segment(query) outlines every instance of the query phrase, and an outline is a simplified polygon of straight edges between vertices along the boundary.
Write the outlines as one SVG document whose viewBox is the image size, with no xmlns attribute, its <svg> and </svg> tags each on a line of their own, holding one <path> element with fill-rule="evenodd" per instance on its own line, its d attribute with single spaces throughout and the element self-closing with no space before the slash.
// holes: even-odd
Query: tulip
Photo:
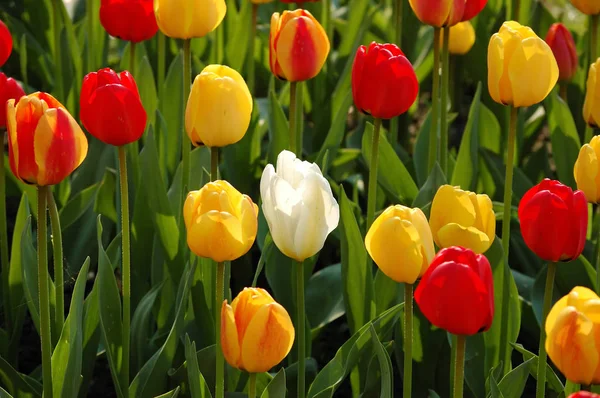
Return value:
<svg viewBox="0 0 600 398">
<path fill-rule="evenodd" d="M 258 226 L 258 208 L 247 195 L 243 195 L 226 181 L 222 180 L 206 183 L 200 190 L 189 192 L 184 205 L 184 218 L 187 231 L 187 240 L 190 250 L 200 257 L 210 258 L 216 262 L 233 261 L 248 252 L 255 239 Z"/>
<path fill-rule="evenodd" d="M 600 127 L 600 58 L 599 58 L 590 66 L 586 89 L 586 94 L 583 109 L 583 115 L 586 122 L 590 127 L 595 128 Z"/>
<path fill-rule="evenodd" d="M 46 93 L 37 92 L 23 97 L 17 102 L 12 98 L 6 104 L 10 167 L 17 178 L 26 183 L 42 186 L 58 184 L 74 171 L 83 161 L 87 155 L 88 145 L 85 135 L 75 120 L 68 112 L 64 106 L 53 97 Z"/>
<path fill-rule="evenodd" d="M 584 248 L 586 237 L 588 218 L 588 210 L 585 195 L 580 191 L 573 192 L 571 188 L 553 180 L 546 179 L 526 192 L 519 205 L 518 212 L 523 239 L 527 245 L 538 257 L 549 262 L 570 261 L 578 257 Z"/>
<path fill-rule="evenodd" d="M 236 71 L 226 66 L 220 65 L 209 65 L 195 78 L 190 95 L 188 99 L 185 114 L 185 125 L 188 136 L 194 145 L 205 145 L 209 147 L 221 147 L 235 143 L 243 138 L 249 126 L 253 107 L 253 101 L 249 90 L 242 76 Z"/>
<path fill-rule="evenodd" d="M 577 183 L 577 188 L 583 192 L 588 202 L 593 203 L 600 203 L 600 136 L 594 136 L 589 144 L 584 144 L 581 148 L 574 167 L 574 176 Z"/>
<path fill-rule="evenodd" d="M 480 13 L 487 4 L 487 0 L 466 0 L 465 5 L 465 9 L 461 21 L 469 21 Z"/>
<path fill-rule="evenodd" d="M 470 21 L 464 21 L 466 22 L 461 22 L 449 28 L 450 34 L 448 51 L 449 49 L 450 54 L 457 55 L 463 55 L 469 52 L 475 43 L 475 31 Z M 444 34 L 442 31 L 442 39 Z"/>
<path fill-rule="evenodd" d="M 230 306 L 224 300 L 221 311 L 221 322 L 222 328 L 221 341 L 224 357 L 232 367 L 252 373 L 259 373 L 266 372 L 283 360 L 291 350 L 295 335 L 294 327 L 290 317 L 284 307 L 275 301 L 266 290 L 259 288 L 245 288 L 233 301 Z"/>
<path fill-rule="evenodd" d="M 438 253 L 425 273 L 415 291 L 415 300 L 424 316 L 434 325 L 456 335 L 471 335 L 488 330 L 491 326 L 494 313 L 494 289 L 491 268 L 487 258 L 480 254 L 475 254 L 472 250 L 454 246 L 443 249 Z"/>
<path fill-rule="evenodd" d="M 0 68 L 4 65 L 8 59 L 12 51 L 13 43 L 11 34 L 4 22 L 0 21 Z"/>
<path fill-rule="evenodd" d="M 417 78 L 412 65 L 401 50 L 395 44 L 380 44 L 372 42 L 369 47 L 361 46 L 357 50 L 352 70 L 352 91 L 355 104 L 360 111 L 376 118 L 390 119 L 406 112 L 415 101 L 419 90 Z"/>
<path fill-rule="evenodd" d="M 508 21 L 503 24 L 499 32 L 493 35 L 490 41 L 488 49 L 488 84 L 490 94 L 493 100 L 499 103 L 516 107 L 524 107 L 536 104 L 544 100 L 554 87 L 558 79 L 559 72 L 557 62 L 548 44 L 537 36 L 531 28 L 521 25 L 514 21 Z"/>
<path fill-rule="evenodd" d="M 154 13 L 153 0 L 102 0 L 100 8 L 100 21 L 105 30 L 112 36 L 135 43 L 151 39 L 157 33 L 158 29 Z"/>
<path fill-rule="evenodd" d="M 298 9 L 294 11 L 285 11 L 281 14 L 275 13 L 271 16 L 270 35 L 270 66 L 272 73 L 281 79 L 292 82 L 305 81 L 313 78 L 319 73 L 325 62 L 330 50 L 330 44 L 326 32 L 309 11 Z"/>
<path fill-rule="evenodd" d="M 13 99 L 17 101 L 22 97 L 25 96 L 25 92 L 17 82 L 17 81 L 12 78 L 7 78 L 5 74 L 0 72 L 0 102 L 3 106 L 2 111 L 0 111 L 0 129 L 6 128 L 6 104 L 8 100 Z"/>
<path fill-rule="evenodd" d="M 436 27 L 452 26 L 461 21 L 466 7 L 466 0 L 409 0 L 409 3 L 413 11 L 417 17 L 422 23 Z"/>
<path fill-rule="evenodd" d="M 264 170 L 261 178 L 260 187 L 262 202 L 262 208 L 274 242 L 281 252 L 287 256 L 300 262 L 314 255 L 322 249 L 326 238 L 337 226 L 339 221 L 339 207 L 332 193 L 331 187 L 316 164 L 299 160 L 291 151 L 282 151 L 277 158 L 276 170 L 270 163 Z"/>
<path fill-rule="evenodd" d="M 568 29 L 561 23 L 555 23 L 550 28 L 545 39 L 546 42 L 551 49 L 556 59 L 559 71 L 559 80 L 563 81 L 567 81 L 571 80 L 577 71 L 578 63 L 578 58 L 575 43 L 573 37 Z"/>
<path fill-rule="evenodd" d="M 567 295 L 561 298 L 552 308 L 545 323 L 545 330 L 548 337 L 545 344 L 549 357 L 559 370 L 572 382 L 586 385 L 600 383 L 600 339 L 600 321 L 597 316 L 600 305 L 600 298 L 591 290 L 585 287 L 577 286 Z"/>
<path fill-rule="evenodd" d="M 388 207 L 374 222 L 366 235 L 365 244 L 368 252 L 383 273 L 396 282 L 413 284 L 417 278 L 425 273 L 435 254 L 432 236 L 426 217 L 418 207 L 413 209 L 400 205 Z"/>
<path fill-rule="evenodd" d="M 108 68 L 89 73 L 84 79 L 80 99 L 80 117 L 83 125 L 89 133 L 106 144 L 117 146 L 122 146 L 137 141 L 143 134 L 146 126 L 147 116 L 141 101 L 137 86 L 133 77 L 128 71 L 124 71 L 119 74 Z"/>
<path fill-rule="evenodd" d="M 453 246 L 460 246 L 468 248 L 479 254 L 483 253 L 489 249 L 495 237 L 495 230 L 496 220 L 490 198 L 484 194 L 477 194 L 444 184 L 438 190 L 431 204 L 430 219 L 430 225 L 435 243 L 442 248 Z"/>
<path fill-rule="evenodd" d="M 578 9 L 578 10 L 587 15 L 596 15 L 600 14 L 600 3 L 596 0 L 571 0 L 572 5 Z"/>
<path fill-rule="evenodd" d="M 570 395 L 569 396 L 568 398 L 600 398 L 600 395 L 591 392 L 585 391 L 579 391 L 581 392 L 577 392 Z"/>
<path fill-rule="evenodd" d="M 181 39 L 189 39 L 197 37 L 203 37 L 218 27 L 224 18 L 226 11 L 226 5 L 225 0 L 154 0 L 154 10 L 158 27 L 166 36 Z"/>
</svg>

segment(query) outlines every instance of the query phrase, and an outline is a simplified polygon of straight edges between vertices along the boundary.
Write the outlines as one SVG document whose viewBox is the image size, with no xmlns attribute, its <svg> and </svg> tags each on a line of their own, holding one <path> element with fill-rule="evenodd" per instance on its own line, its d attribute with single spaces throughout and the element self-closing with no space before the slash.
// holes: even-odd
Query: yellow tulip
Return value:
<svg viewBox="0 0 600 398">
<path fill-rule="evenodd" d="M 571 2 L 578 10 L 587 15 L 595 15 L 600 14 L 600 2 L 597 0 L 571 0 Z"/>
<path fill-rule="evenodd" d="M 270 296 L 268 292 L 260 288 L 245 288 L 233 301 L 230 307 L 224 300 L 221 311 L 221 343 L 224 357 L 231 366 L 252 373 L 259 373 L 266 372 L 279 363 L 287 356 L 294 342 L 295 331 L 288 312 Z"/>
<path fill-rule="evenodd" d="M 189 193 L 184 205 L 184 218 L 187 231 L 187 242 L 190 250 L 200 257 L 210 258 L 216 262 L 231 261 L 241 257 L 251 248 L 256 236 L 258 224 L 258 208 L 248 196 L 242 194 L 226 181 L 218 180 L 207 184 L 198 191 L 193 191 Z"/>
<path fill-rule="evenodd" d="M 401 283 L 414 283 L 418 277 L 425 273 L 435 254 L 431 230 L 423 213 L 418 207 L 413 209 L 400 205 L 388 207 L 373 223 L 366 236 L 365 243 L 367 251 L 383 273 L 395 281 Z"/>
<path fill-rule="evenodd" d="M 580 150 L 579 154 L 574 167 L 574 176 L 577 183 L 577 188 L 583 192 L 588 202 L 595 203 L 600 202 L 600 136 L 594 136 L 589 144 L 584 144 Z"/>
<path fill-rule="evenodd" d="M 488 85 L 490 94 L 493 100 L 504 105 L 512 105 L 516 107 L 526 107 L 543 101 L 554 87 L 558 79 L 559 72 L 556 60 L 548 44 L 536 35 L 531 28 L 521 25 L 514 21 L 508 21 L 503 24 L 499 32 L 493 35 L 489 43 L 488 52 Z"/>
<path fill-rule="evenodd" d="M 197 37 L 203 37 L 218 27 L 225 15 L 226 11 L 226 5 L 225 0 L 154 0 L 154 10 L 158 26 L 162 33 L 169 37 L 181 39 L 189 39 Z"/>
<path fill-rule="evenodd" d="M 209 147 L 221 147 L 238 142 L 244 137 L 250 123 L 253 106 L 252 96 L 243 78 L 238 72 L 227 66 L 219 65 L 208 65 L 195 79 L 188 100 L 185 113 L 185 125 L 188 136 L 194 145 L 205 145 Z"/>
<path fill-rule="evenodd" d="M 577 286 L 570 293 L 559 300 L 550 311 L 545 324 L 545 329 L 547 336 L 545 345 L 548 356 L 569 381 L 586 385 L 600 383 L 600 298 L 590 289 Z"/>
<path fill-rule="evenodd" d="M 492 202 L 486 194 L 477 194 L 448 185 L 443 185 L 438 190 L 432 202 L 430 216 L 430 225 L 435 243 L 441 248 L 445 248 L 453 246 L 459 246 L 470 249 L 478 254 L 482 254 L 489 249 L 495 237 L 496 218 L 492 206 Z"/>
<path fill-rule="evenodd" d="M 583 115 L 585 120 L 588 125 L 594 128 L 600 127 L 600 57 L 590 67 L 587 81 L 585 101 L 584 100 Z"/>
<path fill-rule="evenodd" d="M 459 55 L 463 55 L 469 52 L 473 46 L 476 38 L 474 29 L 470 21 L 465 21 L 450 27 L 449 47 L 448 47 L 450 54 Z M 441 31 L 441 32 L 442 39 L 444 30 Z"/>
</svg>

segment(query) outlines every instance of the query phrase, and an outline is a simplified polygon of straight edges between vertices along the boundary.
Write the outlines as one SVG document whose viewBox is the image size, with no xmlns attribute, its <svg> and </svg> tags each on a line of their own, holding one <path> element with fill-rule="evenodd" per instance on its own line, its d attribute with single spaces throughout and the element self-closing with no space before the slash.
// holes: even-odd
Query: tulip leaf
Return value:
<svg viewBox="0 0 600 398">
<path fill-rule="evenodd" d="M 156 112 L 158 105 L 158 95 L 153 71 L 147 56 L 148 55 L 142 54 L 143 56 L 137 62 L 138 69 L 135 76 L 139 90 L 139 94 L 144 108 L 148 117 L 147 122 L 147 126 L 155 126 Z"/>
<path fill-rule="evenodd" d="M 334 160 L 341 145 L 344 137 L 348 111 L 353 99 L 352 94 L 349 90 L 345 96 L 336 113 L 328 132 L 316 158 L 315 163 L 320 164 L 323 170 L 328 169 L 330 164 Z M 328 153 L 326 164 L 324 164 L 325 156 Z"/>
<path fill-rule="evenodd" d="M 313 274 L 308 282 L 306 289 L 306 302 L 307 316 L 310 325 L 313 331 L 317 330 L 339 318 L 345 314 L 342 287 L 342 269 L 341 264 L 335 264 L 326 267 Z"/>
<path fill-rule="evenodd" d="M 117 223 L 118 219 L 115 203 L 117 179 L 115 170 L 107 168 L 100 183 L 99 189 L 95 198 L 94 209 L 94 213 L 100 214 L 106 217 L 113 222 Z"/>
<path fill-rule="evenodd" d="M 2 384 L 13 396 L 27 398 L 42 397 L 42 385 L 35 379 L 24 374 L 18 372 L 0 355 L 0 380 Z"/>
<path fill-rule="evenodd" d="M 495 183 L 497 192 L 504 192 L 505 172 L 505 164 L 500 156 L 485 148 L 480 148 L 480 153 Z M 512 205 L 517 206 L 523 196 L 529 189 L 533 187 L 533 184 L 520 168 L 514 166 Z"/>
<path fill-rule="evenodd" d="M 61 209 L 59 213 L 61 229 L 64 230 L 67 228 L 80 218 L 91 206 L 94 202 L 97 194 L 102 183 L 97 183 L 79 192 Z"/>
<path fill-rule="evenodd" d="M 188 376 L 189 390 L 192 397 L 199 398 L 212 398 L 210 390 L 198 367 L 198 361 L 196 353 L 196 347 L 195 342 L 190 342 L 189 336 L 186 333 L 185 340 L 185 350 L 186 364 Z"/>
<path fill-rule="evenodd" d="M 154 286 L 151 290 L 147 292 L 138 304 L 133 315 L 131 323 L 131 353 L 132 359 L 131 364 L 131 370 L 138 371 L 142 366 L 150 357 L 152 353 L 149 353 L 151 324 L 153 317 L 152 311 L 155 305 L 158 296 L 165 282 L 164 281 Z"/>
<path fill-rule="evenodd" d="M 77 398 L 81 381 L 82 359 L 83 346 L 82 343 L 83 338 L 82 334 L 83 330 L 83 307 L 85 288 L 90 261 L 89 256 L 85 262 L 76 281 L 71 301 L 70 310 L 63 327 L 61 335 L 52 355 L 52 370 L 53 392 L 54 396 L 68 398 Z"/>
<path fill-rule="evenodd" d="M 182 134 L 184 127 L 182 123 L 182 117 L 184 110 L 184 104 L 188 101 L 183 96 L 183 79 L 182 75 L 183 65 L 183 57 L 180 52 L 173 60 L 168 69 L 167 75 L 164 82 L 164 87 L 158 89 L 161 94 L 159 105 L 159 115 L 156 120 L 163 120 L 165 123 L 164 129 L 160 123 L 156 124 L 162 128 L 157 129 L 158 144 L 160 159 L 166 160 L 166 166 L 169 176 L 174 174 L 181 158 L 181 144 Z M 152 178 L 156 179 L 159 174 L 155 174 Z M 149 137 L 147 137 L 146 144 L 149 140 Z M 149 182 L 145 178 L 144 182 Z"/>
<path fill-rule="evenodd" d="M 179 385 L 177 388 L 166 393 L 159 395 L 158 395 L 154 398 L 177 398 L 179 394 L 180 390 L 180 389 Z M 194 397 L 196 397 L 195 395 Z"/>
<path fill-rule="evenodd" d="M 513 398 L 522 397 L 529 374 L 529 370 L 534 359 L 535 358 L 530 358 L 512 370 L 502 378 L 498 384 L 494 378 L 494 380 L 502 396 Z"/>
<path fill-rule="evenodd" d="M 381 398 L 390 397 L 393 395 L 393 380 L 392 375 L 393 375 L 391 359 L 376 333 L 372 323 L 369 326 L 369 331 L 377 358 L 379 363 L 381 383 L 380 396 Z"/>
<path fill-rule="evenodd" d="M 82 342 L 83 346 L 82 359 L 82 374 L 83 378 L 79 393 L 80 398 L 87 396 L 87 391 L 90 382 L 93 376 L 93 372 L 96 358 L 98 353 L 98 348 L 101 338 L 100 319 L 98 293 L 99 289 L 98 284 L 98 279 L 97 277 L 92 289 L 85 301 L 83 311 L 84 315 L 83 322 L 83 333 Z"/>
<path fill-rule="evenodd" d="M 260 396 L 260 398 L 271 398 L 286 397 L 286 376 L 285 369 L 281 368 L 279 371 L 266 387 L 263 392 Z"/>
<path fill-rule="evenodd" d="M 533 377 L 537 377 L 538 356 L 534 354 L 526 349 L 520 344 L 512 344 L 515 350 L 516 350 L 522 354 L 524 363 L 528 363 L 528 368 L 529 372 Z M 560 393 L 565 389 L 561 381 L 552 368 L 548 362 L 546 365 L 546 376 L 547 386 L 554 391 Z"/>
<path fill-rule="evenodd" d="M 490 372 L 489 380 L 490 384 L 491 398 L 504 398 L 504 396 L 501 391 L 495 376 L 493 368 Z"/>
<path fill-rule="evenodd" d="M 350 203 L 343 188 L 340 188 L 340 217 L 342 281 L 344 288 L 344 302 L 349 325 L 351 331 L 357 331 L 373 317 L 375 310 L 372 273 L 362 235 L 355 217 Z"/>
<path fill-rule="evenodd" d="M 272 80 L 268 96 L 269 104 L 269 110 L 267 119 L 269 128 L 268 130 L 269 138 L 269 163 L 276 164 L 277 157 L 281 151 L 288 149 L 290 147 L 289 134 L 289 124 L 281 105 L 273 88 L 274 80 Z"/>
<path fill-rule="evenodd" d="M 447 181 L 440 166 L 436 163 L 432 171 L 426 181 L 422 186 L 417 196 L 411 205 L 414 207 L 419 207 L 428 215 L 429 211 L 428 211 L 435 195 L 441 185 L 447 184 Z"/>
<path fill-rule="evenodd" d="M 355 43 L 360 43 L 361 39 L 362 33 L 368 30 L 372 17 L 375 12 L 369 10 L 369 6 L 370 2 L 367 0 L 350 0 L 348 6 L 348 8 L 354 11 L 349 16 L 348 23 L 342 36 L 342 42 L 340 43 L 338 52 L 340 57 L 350 56 L 351 57 L 357 46 Z M 371 18 L 365 18 L 368 14 Z"/>
<path fill-rule="evenodd" d="M 575 189 L 577 188 L 573 171 L 575 163 L 579 154 L 581 143 L 573 117 L 567 104 L 560 98 L 556 92 L 551 92 L 544 102 L 545 109 L 548 116 L 548 123 L 550 130 L 550 135 L 552 146 L 554 149 L 553 154 L 558 178 L 563 184 L 568 185 Z"/>
<path fill-rule="evenodd" d="M 397 321 L 403 308 L 404 304 L 398 304 L 385 312 L 374 320 L 369 322 L 359 329 L 351 338 L 347 340 L 337 352 L 335 356 L 317 375 L 308 392 L 308 398 L 332 398 L 335 391 L 350 372 L 358 363 L 362 355 L 366 353 L 370 354 L 373 352 L 372 339 L 370 328 L 373 327 L 376 332 L 379 339 L 386 337 Z"/>
<path fill-rule="evenodd" d="M 378 183 L 394 196 L 393 201 L 408 204 L 412 203 L 418 194 L 418 188 L 409 172 L 396 153 L 384 134 L 380 131 L 381 136 L 380 138 L 378 164 Z M 362 141 L 362 153 L 367 165 L 371 164 L 372 145 L 373 135 L 373 124 L 367 123 Z"/>
<path fill-rule="evenodd" d="M 473 99 L 470 109 L 469 114 L 462 138 L 460 147 L 451 179 L 451 185 L 460 187 L 466 190 L 475 191 L 477 182 L 479 159 L 478 153 L 479 145 L 479 130 L 483 127 L 480 122 L 481 96 L 482 86 L 480 81 L 477 86 L 477 90 Z"/>
</svg>

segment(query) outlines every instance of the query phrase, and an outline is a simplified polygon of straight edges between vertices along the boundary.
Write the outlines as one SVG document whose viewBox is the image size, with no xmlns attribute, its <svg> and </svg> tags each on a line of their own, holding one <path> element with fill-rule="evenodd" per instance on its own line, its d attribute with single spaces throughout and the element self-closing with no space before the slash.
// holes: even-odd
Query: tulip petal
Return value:
<svg viewBox="0 0 600 398">
<path fill-rule="evenodd" d="M 232 306 L 235 317 L 236 325 L 239 338 L 240 348 L 242 343 L 241 339 L 245 336 L 248 327 L 255 314 L 264 306 L 274 302 L 274 300 L 270 294 L 265 290 L 260 288 L 244 288 L 233 301 Z"/>
<path fill-rule="evenodd" d="M 426 271 L 435 256 L 435 250 L 432 233 L 428 223 L 427 219 L 422 210 L 418 208 L 411 209 L 411 222 L 418 232 L 421 240 L 423 257 L 424 257 L 423 265 L 419 275 L 422 276 Z"/>
<path fill-rule="evenodd" d="M 474 227 L 467 227 L 454 223 L 447 224 L 438 231 L 438 238 L 440 243 L 440 247 L 460 246 L 468 248 L 479 254 L 483 253 L 488 250 L 492 243 L 487 235 Z"/>
<path fill-rule="evenodd" d="M 503 98 L 501 90 L 501 82 L 504 71 L 505 58 L 504 57 L 504 43 L 500 35 L 496 33 L 492 37 L 489 43 L 487 56 L 488 58 L 487 65 L 488 63 L 488 87 L 490 95 L 495 102 L 505 104 L 509 103 L 512 99 L 512 93 L 504 91 L 504 93 L 508 98 Z"/>
<path fill-rule="evenodd" d="M 274 366 L 281 362 L 289 352 L 293 343 L 295 334 L 291 319 L 283 307 L 277 303 L 271 303 L 262 307 L 254 316 L 248 326 L 247 331 L 243 339 L 242 348 L 242 365 L 245 370 L 251 373 L 259 373 L 268 371 Z"/>
<path fill-rule="evenodd" d="M 593 127 L 598 127 L 600 124 L 600 89 L 597 88 L 600 84 L 600 62 L 598 60 L 590 66 L 588 77 L 586 84 L 586 94 L 583 109 L 583 114 L 584 118 L 589 125 Z"/>
<path fill-rule="evenodd" d="M 359 90 L 361 86 L 361 81 L 363 77 L 364 66 L 367 55 L 367 50 L 365 46 L 361 45 L 357 50 L 353 63 L 352 70 L 352 89 L 353 97 L 356 106 L 359 110 L 363 110 L 365 106 L 364 103 L 364 98 L 361 94 Z"/>
<path fill-rule="evenodd" d="M 585 144 L 581 148 L 574 166 L 574 176 L 579 190 L 583 191 L 588 202 L 597 203 L 600 198 L 597 191 L 598 184 L 597 182 L 599 175 L 599 166 L 598 159 L 594 150 L 589 144 Z"/>
<path fill-rule="evenodd" d="M 234 312 L 231 306 L 227 305 L 227 301 L 225 300 L 222 305 L 221 314 L 221 345 L 224 357 L 229 364 L 234 367 L 241 367 L 241 350 Z"/>
<path fill-rule="evenodd" d="M 247 244 L 243 241 L 240 221 L 229 213 L 224 213 L 214 210 L 201 215 L 195 222 L 192 222 L 190 227 L 187 232 L 187 241 L 190 248 L 193 252 L 202 257 L 210 258 L 217 262 L 232 261 L 238 258 L 247 252 L 246 248 Z"/>
<path fill-rule="evenodd" d="M 474 225 L 476 220 L 476 211 L 472 201 L 469 196 L 469 192 L 457 189 L 449 185 L 443 185 L 438 190 L 432 202 L 431 208 L 430 223 L 431 228 L 435 242 L 441 247 L 448 247 L 441 244 L 439 234 L 439 230 L 444 226 L 450 223 L 454 223 L 467 228 Z M 452 211 L 447 210 L 452 209 Z"/>
</svg>

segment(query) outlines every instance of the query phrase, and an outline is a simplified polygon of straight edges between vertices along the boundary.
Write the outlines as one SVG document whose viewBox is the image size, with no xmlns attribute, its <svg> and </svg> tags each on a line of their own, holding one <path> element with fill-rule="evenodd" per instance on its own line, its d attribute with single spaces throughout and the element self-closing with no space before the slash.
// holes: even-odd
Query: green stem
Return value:
<svg viewBox="0 0 600 398">
<path fill-rule="evenodd" d="M 297 127 L 296 120 L 296 100 L 297 82 L 290 82 L 290 95 L 289 118 L 289 133 L 290 151 L 298 155 L 297 151 L 297 147 L 296 128 Z"/>
<path fill-rule="evenodd" d="M 447 103 L 448 97 L 449 75 L 450 74 L 449 67 L 449 48 L 450 28 L 445 26 L 443 34 L 442 61 L 442 66 L 441 77 L 442 81 L 441 94 L 441 114 L 440 118 L 441 122 L 440 157 L 441 168 L 445 176 L 447 175 L 448 159 L 448 125 L 447 114 L 448 108 Z"/>
<path fill-rule="evenodd" d="M 215 327 L 216 349 L 216 375 L 215 398 L 224 398 L 224 358 L 221 345 L 221 309 L 224 293 L 224 279 L 225 267 L 223 262 L 219 262 L 217 265 L 216 286 L 215 297 L 215 305 L 214 309 L 215 313 Z"/>
<path fill-rule="evenodd" d="M 333 35 L 334 27 L 331 18 L 331 0 L 322 0 L 322 16 L 323 26 L 325 30 L 330 43 L 333 43 Z M 330 60 L 329 56 L 327 61 Z"/>
<path fill-rule="evenodd" d="M 393 2 L 394 36 L 392 42 L 396 44 L 402 49 L 402 38 L 403 2 L 406 0 L 392 0 Z M 390 120 L 389 136 L 389 140 L 393 147 L 399 144 L 399 135 L 400 117 L 395 117 Z"/>
<path fill-rule="evenodd" d="M 182 184 L 181 203 L 185 200 L 188 191 L 190 170 L 190 142 L 185 130 L 185 115 L 182 123 L 183 127 L 182 132 Z M 191 50 L 190 52 L 191 39 L 185 39 L 183 46 L 183 103 L 187 104 L 191 87 Z"/>
<path fill-rule="evenodd" d="M 251 373 L 250 372 L 249 377 L 248 397 L 249 398 L 255 398 L 256 396 L 256 373 Z"/>
<path fill-rule="evenodd" d="M 301 158 L 303 153 L 303 115 L 303 104 L 304 86 L 304 82 L 297 82 L 296 99 L 295 105 L 296 107 L 295 116 L 296 114 L 296 129 L 295 127 L 296 135 L 296 142 L 297 156 Z"/>
<path fill-rule="evenodd" d="M 60 33 L 62 25 L 61 22 L 60 8 L 62 4 L 61 0 L 53 0 L 53 20 L 54 58 L 55 74 L 54 72 L 55 85 L 54 89 L 56 97 L 59 101 L 64 101 L 65 99 L 63 95 L 63 76 L 62 71 L 61 48 L 61 44 Z"/>
<path fill-rule="evenodd" d="M 94 0 L 87 0 L 87 6 L 86 4 L 87 12 L 87 19 L 86 17 L 87 25 L 87 33 L 88 37 L 87 50 L 87 70 L 90 71 L 95 70 L 94 65 L 94 54 L 93 50 L 94 41 L 93 32 L 95 31 L 94 24 L 96 16 L 94 10 Z"/>
<path fill-rule="evenodd" d="M 374 118 L 374 124 L 370 162 L 369 169 L 369 175 L 367 205 L 367 231 L 373 223 L 374 218 L 376 203 L 377 186 L 378 166 L 378 160 L 380 136 L 380 131 L 382 120 L 378 118 Z"/>
<path fill-rule="evenodd" d="M 159 31 L 157 35 L 158 58 L 157 75 L 157 83 L 159 95 L 162 99 L 163 85 L 164 87 L 165 71 L 166 64 L 165 55 L 165 43 L 166 39 L 164 34 Z"/>
<path fill-rule="evenodd" d="M 559 93 L 561 98 L 565 103 L 567 102 L 568 90 L 568 82 L 561 82 L 560 85 L 560 93 Z"/>
<path fill-rule="evenodd" d="M 463 396 L 464 373 L 465 355 L 466 337 L 463 335 L 457 335 L 456 342 L 457 347 L 456 350 L 456 359 L 454 365 L 454 379 L 453 398 L 462 398 Z"/>
<path fill-rule="evenodd" d="M 302 261 L 297 261 L 296 267 L 297 273 L 296 272 L 297 296 L 297 329 L 296 331 L 298 339 L 297 350 L 298 348 L 298 378 L 297 393 L 298 398 L 303 398 L 306 396 L 305 391 L 305 355 L 306 351 L 305 344 L 305 313 L 304 270 Z"/>
<path fill-rule="evenodd" d="M 579 391 L 581 390 L 581 388 L 580 384 L 575 383 L 569 380 L 566 380 L 565 388 L 564 393 L 565 391 L 565 396 L 569 396 L 569 395 Z"/>
<path fill-rule="evenodd" d="M 590 48 L 590 58 L 591 56 L 590 64 L 595 63 L 597 59 L 598 38 L 598 34 L 600 15 L 596 14 L 591 16 L 591 22 L 590 20 L 591 25 Z"/>
<path fill-rule="evenodd" d="M 219 156 L 219 148 L 217 147 L 211 147 L 211 181 L 213 181 L 218 180 L 219 176 L 218 177 Z"/>
<path fill-rule="evenodd" d="M 51 358 L 52 354 L 51 339 L 50 309 L 49 286 L 49 279 L 47 263 L 47 233 L 46 202 L 48 186 L 38 186 L 38 202 L 37 206 L 38 216 L 38 282 L 39 286 L 40 330 L 42 357 L 43 389 L 43 394 L 44 398 L 52 398 L 53 394 L 52 379 L 52 369 Z"/>
<path fill-rule="evenodd" d="M 62 235 L 59 214 L 51 189 L 47 189 L 47 200 L 50 216 L 52 232 L 53 255 L 54 267 L 55 297 L 55 328 L 58 334 L 60 334 L 63 328 L 65 318 L 64 311 L 64 280 L 63 257 Z"/>
<path fill-rule="evenodd" d="M 129 61 L 130 65 L 129 67 L 129 71 L 135 78 L 136 64 L 136 43 L 130 41 L 129 46 L 130 52 L 129 57 Z"/>
<path fill-rule="evenodd" d="M 5 159 L 4 148 L 2 148 L 0 162 L 0 249 L 2 277 L 3 306 L 4 310 L 6 330 L 10 332 L 12 331 L 12 322 L 9 289 L 9 268 L 10 266 L 8 252 L 8 239 L 6 213 L 6 188 L 5 165 Z M 0 129 L 2 141 L 4 143 L 5 129 Z"/>
<path fill-rule="evenodd" d="M 121 383 L 125 397 L 129 397 L 129 359 L 130 325 L 131 276 L 130 265 L 130 236 L 129 213 L 129 200 L 128 181 L 126 157 L 126 147 L 121 145 L 118 149 L 119 157 L 119 179 L 120 183 L 122 242 L 122 283 L 123 305 L 123 358 L 121 379 Z"/>
<path fill-rule="evenodd" d="M 537 375 L 536 398 L 543 398 L 545 395 L 546 373 L 547 354 L 546 352 L 545 345 L 546 335 L 544 326 L 552 303 L 553 288 L 556 270 L 556 263 L 552 262 L 548 264 L 544 296 L 542 321 L 540 329 L 539 356 L 538 360 Z"/>
<path fill-rule="evenodd" d="M 216 29 L 217 45 L 216 44 L 217 49 L 216 56 L 217 60 L 217 64 L 221 64 L 223 62 L 224 42 L 224 24 L 220 24 Z"/>
<path fill-rule="evenodd" d="M 255 44 L 256 38 L 257 24 L 258 4 L 252 3 L 252 9 L 251 24 L 249 44 L 248 55 L 248 86 L 251 94 L 255 95 L 255 61 L 254 57 L 255 53 Z"/>
<path fill-rule="evenodd" d="M 510 348 L 508 342 L 508 321 L 510 285 L 509 284 L 510 270 L 508 261 L 510 244 L 510 231 L 513 177 L 514 157 L 514 152 L 517 126 L 518 116 L 518 108 L 510 107 L 510 122 L 508 135 L 507 154 L 504 194 L 504 209 L 502 227 L 502 245 L 505 258 L 504 273 L 504 279 L 502 287 L 503 295 L 501 306 L 500 356 L 503 362 L 504 374 L 508 372 L 510 368 Z"/>
<path fill-rule="evenodd" d="M 404 364 L 403 397 L 406 398 L 411 398 L 412 382 L 412 355 L 413 333 L 413 285 L 405 282 L 404 293 Z"/>
<path fill-rule="evenodd" d="M 432 96 L 432 106 L 430 116 L 430 125 L 428 163 L 428 173 L 431 173 L 438 157 L 437 140 L 438 123 L 439 115 L 438 117 L 439 99 L 439 78 L 440 56 L 440 33 L 441 29 L 436 27 L 434 30 L 434 39 L 433 46 L 434 56 L 432 74 L 433 83 Z"/>
</svg>

